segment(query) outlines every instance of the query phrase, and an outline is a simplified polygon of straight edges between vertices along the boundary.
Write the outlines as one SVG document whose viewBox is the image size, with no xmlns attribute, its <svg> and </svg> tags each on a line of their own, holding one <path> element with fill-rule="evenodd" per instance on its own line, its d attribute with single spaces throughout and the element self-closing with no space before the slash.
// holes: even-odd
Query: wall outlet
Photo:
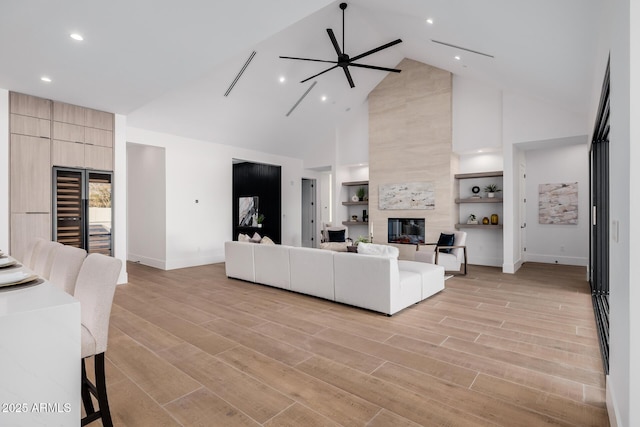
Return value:
<svg viewBox="0 0 640 427">
<path fill-rule="evenodd" d="M 563 252 L 565 251 L 565 249 L 564 245 L 561 245 L 560 247 L 560 251 Z"/>
</svg>

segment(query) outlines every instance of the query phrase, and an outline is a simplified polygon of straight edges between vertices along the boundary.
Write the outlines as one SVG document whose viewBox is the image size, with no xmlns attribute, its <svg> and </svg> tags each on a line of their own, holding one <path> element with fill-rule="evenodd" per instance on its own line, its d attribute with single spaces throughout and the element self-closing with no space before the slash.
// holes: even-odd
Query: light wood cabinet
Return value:
<svg viewBox="0 0 640 427">
<path fill-rule="evenodd" d="M 79 106 L 58 102 L 53 102 L 53 119 L 54 121 L 78 125 L 85 126 L 85 108 Z"/>
<path fill-rule="evenodd" d="M 16 114 L 11 113 L 10 116 L 10 133 L 45 138 L 49 138 L 51 134 L 51 124 L 50 120 L 42 119 L 35 117 Z"/>
<path fill-rule="evenodd" d="M 113 149 L 109 147 L 104 147 L 84 144 L 85 152 L 84 156 L 85 162 L 85 167 L 89 169 L 94 169 L 108 171 L 113 171 Z"/>
<path fill-rule="evenodd" d="M 11 212 L 21 213 L 32 212 L 50 212 L 51 200 L 51 176 L 50 143 L 48 139 L 19 135 L 11 135 L 10 149 L 11 169 L 10 177 L 11 185 Z"/>
<path fill-rule="evenodd" d="M 47 120 L 51 120 L 51 101 L 44 99 L 28 95 L 12 92 L 10 94 L 10 113 L 34 117 Z"/>
<path fill-rule="evenodd" d="M 12 255 L 20 259 L 28 243 L 35 237 L 51 239 L 52 166 L 84 168 L 108 171 L 113 171 L 113 154 L 114 118 L 113 114 L 65 103 L 52 101 L 18 93 L 10 92 L 10 195 L 11 229 L 10 243 Z"/>
<path fill-rule="evenodd" d="M 70 142 L 83 143 L 85 142 L 85 129 L 83 126 L 53 121 L 53 133 L 52 138 L 56 140 L 66 141 Z"/>
<path fill-rule="evenodd" d="M 85 143 L 95 145 L 106 147 L 113 147 L 113 132 L 111 131 L 94 128 L 85 127 Z"/>
<path fill-rule="evenodd" d="M 112 131 L 114 127 L 114 115 L 111 113 L 85 108 L 85 126 L 92 128 L 100 129 L 105 130 Z"/>
<path fill-rule="evenodd" d="M 35 238 L 43 238 L 49 240 L 51 239 L 51 215 L 47 213 L 29 214 L 31 213 L 11 213 L 11 255 L 17 259 L 22 259 L 28 244 Z"/>
<path fill-rule="evenodd" d="M 85 144 L 65 141 L 53 140 L 52 144 L 51 161 L 52 166 L 61 166 L 83 168 L 85 167 Z"/>
</svg>

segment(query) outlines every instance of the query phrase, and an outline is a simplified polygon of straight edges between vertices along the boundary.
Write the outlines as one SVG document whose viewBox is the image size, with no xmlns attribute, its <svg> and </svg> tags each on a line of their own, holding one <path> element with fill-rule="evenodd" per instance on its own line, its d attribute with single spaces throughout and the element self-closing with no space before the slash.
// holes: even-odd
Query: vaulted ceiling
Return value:
<svg viewBox="0 0 640 427">
<path fill-rule="evenodd" d="M 335 129 L 352 118 L 354 110 L 361 108 L 369 92 L 388 74 L 383 71 L 350 68 L 356 87 L 351 89 L 339 68 L 300 84 L 301 80 L 325 70 L 329 64 L 279 59 L 281 55 L 335 60 L 335 52 L 325 29 L 332 28 L 342 46 L 342 13 L 336 0 L 254 0 L 220 2 L 208 0 L 111 0 L 103 2 L 88 0 L 3 0 L 0 7 L 0 84 L 2 88 L 127 115 L 127 125 L 296 157 L 304 157 L 310 144 L 327 144 L 335 138 Z M 345 52 L 353 56 L 400 37 L 404 42 L 358 62 L 394 68 L 404 57 L 423 62 L 495 87 L 537 97 L 574 112 L 587 113 L 595 74 L 596 21 L 603 5 L 599 0 L 540 0 L 527 2 L 508 0 L 351 0 L 346 11 Z M 228 96 L 223 96 L 254 50 L 256 54 Z M 74 31 L 84 36 L 82 43 L 68 37 Z M 308 90 L 308 94 L 287 117 L 287 114 Z M 46 75 L 53 80 L 48 84 L 39 79 Z"/>
</svg>

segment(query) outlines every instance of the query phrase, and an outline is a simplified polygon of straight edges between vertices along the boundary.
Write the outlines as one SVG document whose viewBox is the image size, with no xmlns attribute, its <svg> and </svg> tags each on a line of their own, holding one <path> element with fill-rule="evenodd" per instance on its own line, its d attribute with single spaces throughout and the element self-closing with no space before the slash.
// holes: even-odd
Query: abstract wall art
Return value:
<svg viewBox="0 0 640 427">
<path fill-rule="evenodd" d="M 545 224 L 568 225 L 576 225 L 578 222 L 578 182 L 564 183 L 539 184 L 539 224 Z"/>
<path fill-rule="evenodd" d="M 431 210 L 435 209 L 435 184 L 432 182 L 409 182 L 411 183 L 393 184 L 383 184 L 379 186 L 379 209 L 386 210 L 423 209 Z"/>
</svg>

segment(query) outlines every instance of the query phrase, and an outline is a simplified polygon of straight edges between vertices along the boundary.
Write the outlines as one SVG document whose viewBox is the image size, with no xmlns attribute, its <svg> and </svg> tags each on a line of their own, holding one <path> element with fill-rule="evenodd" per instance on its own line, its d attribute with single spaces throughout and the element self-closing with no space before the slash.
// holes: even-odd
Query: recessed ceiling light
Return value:
<svg viewBox="0 0 640 427">
<path fill-rule="evenodd" d="M 42 76 L 41 79 L 41 81 L 48 83 L 52 82 L 51 78 L 50 78 L 46 76 Z"/>
<path fill-rule="evenodd" d="M 454 57 L 454 59 L 459 61 L 460 59 L 461 61 L 461 57 L 457 55 Z"/>
<path fill-rule="evenodd" d="M 323 95 L 321 98 L 321 99 L 323 102 L 327 100 L 327 96 Z"/>
<path fill-rule="evenodd" d="M 279 81 L 280 83 L 284 83 L 286 80 L 287 79 L 283 76 L 281 76 L 280 78 L 279 76 Z"/>
<path fill-rule="evenodd" d="M 69 35 L 71 38 L 77 41 L 82 41 L 84 40 L 83 36 L 77 33 L 73 33 Z"/>
<path fill-rule="evenodd" d="M 426 18 L 426 23 L 432 25 L 434 21 L 433 20 L 432 18 L 428 18 L 427 20 Z"/>
</svg>

